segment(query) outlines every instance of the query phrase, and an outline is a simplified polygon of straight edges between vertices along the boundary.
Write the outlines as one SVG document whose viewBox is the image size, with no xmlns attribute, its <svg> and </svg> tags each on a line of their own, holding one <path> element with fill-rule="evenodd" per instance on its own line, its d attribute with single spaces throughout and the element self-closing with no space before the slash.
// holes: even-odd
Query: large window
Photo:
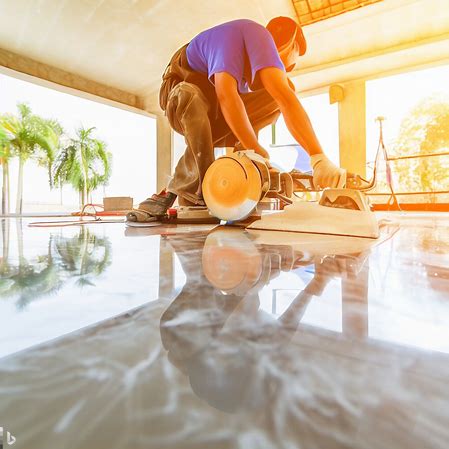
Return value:
<svg viewBox="0 0 449 449">
<path fill-rule="evenodd" d="M 435 195 L 419 197 L 419 192 L 443 192 L 449 190 L 449 156 L 444 154 L 449 152 L 449 65 L 377 79 L 366 83 L 367 130 L 367 160 L 372 168 L 379 137 L 379 122 L 375 119 L 380 116 L 384 117 L 383 124 L 383 131 L 388 157 L 393 159 L 390 163 L 394 190 L 404 195 L 400 197 L 400 202 L 427 202 L 438 201 Z M 385 164 L 382 164 L 379 177 L 378 192 L 385 191 L 386 186 Z"/>
<path fill-rule="evenodd" d="M 70 138 L 76 137 L 76 130 L 82 127 L 86 129 L 95 127 L 92 136 L 105 142 L 108 150 L 112 155 L 112 168 L 109 182 L 92 193 L 92 202 L 101 203 L 103 196 L 132 196 L 135 204 L 156 190 L 156 120 L 152 117 L 64 93 L 0 74 L 0 114 L 17 114 L 17 103 L 26 103 L 34 114 L 47 119 L 56 119 L 64 129 L 67 145 Z M 23 212 L 73 210 L 79 208 L 79 195 L 73 188 L 67 185 L 60 189 L 50 189 L 47 170 L 38 164 L 35 158 L 31 157 L 25 164 L 24 173 Z M 17 189 L 18 165 L 16 156 L 10 160 L 10 191 L 11 211 L 14 212 Z"/>
</svg>

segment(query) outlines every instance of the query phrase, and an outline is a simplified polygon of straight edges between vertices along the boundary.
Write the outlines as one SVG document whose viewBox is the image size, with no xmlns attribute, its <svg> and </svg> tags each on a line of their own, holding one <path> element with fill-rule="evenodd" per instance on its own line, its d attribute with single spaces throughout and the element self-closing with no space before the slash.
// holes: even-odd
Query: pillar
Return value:
<svg viewBox="0 0 449 449">
<path fill-rule="evenodd" d="M 157 117 L 157 189 L 159 191 L 166 187 L 172 174 L 171 171 L 173 152 L 173 132 L 167 118 L 162 114 L 158 114 Z"/>
<path fill-rule="evenodd" d="M 365 177 L 366 175 L 366 112 L 365 81 L 355 81 L 343 84 L 343 95 L 338 99 L 339 113 L 339 137 L 340 159 L 340 165 L 349 172 L 355 173 Z"/>
</svg>

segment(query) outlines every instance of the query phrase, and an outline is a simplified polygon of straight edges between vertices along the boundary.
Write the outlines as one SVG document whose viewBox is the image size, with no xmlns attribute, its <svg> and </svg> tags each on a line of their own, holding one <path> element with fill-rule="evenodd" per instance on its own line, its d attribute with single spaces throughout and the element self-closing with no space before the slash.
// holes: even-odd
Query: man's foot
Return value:
<svg viewBox="0 0 449 449">
<path fill-rule="evenodd" d="M 143 213 L 153 217 L 157 217 L 164 216 L 169 208 L 172 206 L 176 199 L 177 195 L 173 193 L 164 190 L 158 194 L 155 194 L 140 203 L 136 212 L 143 212 Z M 132 210 L 127 216 L 127 221 L 140 221 L 138 215 Z"/>
<path fill-rule="evenodd" d="M 168 209 L 172 206 L 176 199 L 177 195 L 173 193 L 162 190 L 159 194 L 155 194 L 145 200 L 139 204 L 138 209 L 142 210 L 153 216 L 161 216 L 165 215 Z"/>
</svg>

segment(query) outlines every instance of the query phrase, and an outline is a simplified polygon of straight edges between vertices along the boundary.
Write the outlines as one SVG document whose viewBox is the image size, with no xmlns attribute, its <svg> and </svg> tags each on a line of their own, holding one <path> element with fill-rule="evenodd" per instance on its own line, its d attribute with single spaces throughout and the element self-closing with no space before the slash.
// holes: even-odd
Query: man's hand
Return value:
<svg viewBox="0 0 449 449">
<path fill-rule="evenodd" d="M 277 68 L 271 67 L 260 70 L 260 77 L 264 86 L 269 93 L 278 104 L 283 115 L 288 129 L 295 139 L 308 153 L 311 157 L 311 162 L 313 169 L 313 180 L 316 188 L 335 187 L 343 187 L 346 183 L 346 171 L 337 167 L 324 155 L 309 118 L 292 88 L 286 73 Z"/>
<path fill-rule="evenodd" d="M 322 153 L 311 156 L 311 163 L 313 170 L 313 181 L 315 188 L 323 188 L 327 187 L 342 188 L 346 185 L 346 170 L 337 167 Z"/>
</svg>

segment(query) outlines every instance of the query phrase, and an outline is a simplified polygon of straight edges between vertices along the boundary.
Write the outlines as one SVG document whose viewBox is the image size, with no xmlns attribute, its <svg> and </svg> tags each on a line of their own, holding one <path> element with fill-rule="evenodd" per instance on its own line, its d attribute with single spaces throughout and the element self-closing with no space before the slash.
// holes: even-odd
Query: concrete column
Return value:
<svg viewBox="0 0 449 449">
<path fill-rule="evenodd" d="M 173 132 L 167 119 L 163 114 L 158 114 L 157 117 L 157 189 L 159 191 L 166 187 L 169 179 L 172 174 L 171 170 L 173 154 Z"/>
<path fill-rule="evenodd" d="M 358 174 L 364 177 L 366 176 L 366 116 L 365 83 L 363 80 L 343 84 L 344 95 L 342 99 L 338 101 L 339 109 L 339 135 L 340 163 L 341 167 L 345 168 L 350 172 Z"/>
</svg>

